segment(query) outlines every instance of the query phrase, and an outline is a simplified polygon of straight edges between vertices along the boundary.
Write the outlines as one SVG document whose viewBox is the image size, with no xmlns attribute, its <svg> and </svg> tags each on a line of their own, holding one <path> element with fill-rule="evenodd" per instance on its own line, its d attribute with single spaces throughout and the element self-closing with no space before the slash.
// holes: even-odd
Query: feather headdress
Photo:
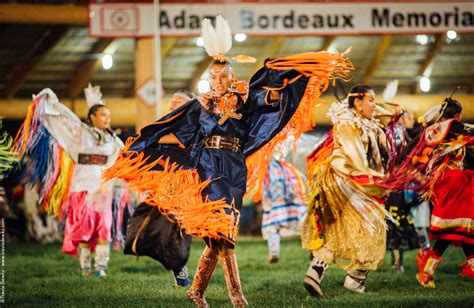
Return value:
<svg viewBox="0 0 474 308">
<path fill-rule="evenodd" d="M 420 117 L 418 118 L 418 122 L 425 126 L 430 122 L 438 118 L 440 115 L 442 107 L 442 104 L 438 104 L 431 108 Z"/>
<path fill-rule="evenodd" d="M 438 120 L 443 113 L 448 104 L 452 101 L 452 97 L 457 91 L 461 87 L 457 86 L 455 90 L 451 93 L 451 95 L 444 100 L 443 103 L 435 105 L 435 106 L 430 109 L 422 116 L 418 118 L 418 122 L 425 126 L 430 122 L 434 120 Z"/>
<path fill-rule="evenodd" d="M 232 36 L 229 24 L 227 20 L 220 15 L 215 17 L 215 28 L 212 24 L 211 20 L 207 18 L 203 20 L 202 25 L 202 31 L 203 45 L 208 55 L 212 57 L 216 60 L 229 60 L 230 58 L 224 56 L 231 49 L 232 45 Z M 255 58 L 245 55 L 239 55 L 232 58 L 238 62 L 243 63 L 251 63 L 256 62 Z"/>
<path fill-rule="evenodd" d="M 99 104 L 100 105 L 105 105 L 105 103 L 102 99 L 102 94 L 100 90 L 100 86 L 95 86 L 93 87 L 90 82 L 88 86 L 88 87 L 83 90 L 85 94 L 88 107 L 90 108 L 95 105 Z"/>
<path fill-rule="evenodd" d="M 229 25 L 227 20 L 225 20 L 222 16 L 218 15 L 215 20 L 215 27 L 213 27 L 210 19 L 204 19 L 202 23 L 202 35 L 205 49 L 209 56 L 214 58 L 223 56 L 231 49 L 232 45 L 232 37 Z"/>
</svg>

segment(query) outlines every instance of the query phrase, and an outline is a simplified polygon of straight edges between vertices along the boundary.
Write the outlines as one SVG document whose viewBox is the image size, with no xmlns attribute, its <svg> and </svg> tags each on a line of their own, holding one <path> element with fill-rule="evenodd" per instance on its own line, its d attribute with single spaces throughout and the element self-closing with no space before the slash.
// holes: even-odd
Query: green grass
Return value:
<svg viewBox="0 0 474 308">
<path fill-rule="evenodd" d="M 398 275 L 391 272 L 387 257 L 385 263 L 379 270 L 370 273 L 367 282 L 367 292 L 363 295 L 351 293 L 343 288 L 344 272 L 334 267 L 329 269 L 323 283 L 325 298 L 320 300 L 309 297 L 302 285 L 303 277 L 309 262 L 308 253 L 300 248 L 299 240 L 283 241 L 280 262 L 276 264 L 268 264 L 266 242 L 260 241 L 243 240 L 238 243 L 237 251 L 243 288 L 249 303 L 254 307 L 316 307 L 320 306 L 387 307 L 427 306 L 432 307 L 474 307 L 474 281 L 459 276 L 458 263 L 464 262 L 464 257 L 461 249 L 449 248 L 444 257 L 445 261 L 439 266 L 436 277 L 437 289 L 428 289 L 420 287 L 415 278 L 416 269 L 414 261 L 414 252 L 407 253 L 405 257 L 405 273 Z M 140 258 L 137 263 L 136 258 L 116 252 L 112 254 L 107 277 L 99 279 L 95 277 L 81 278 L 78 263 L 75 258 L 61 253 L 59 245 L 48 245 L 24 244 L 6 246 L 5 287 L 6 307 L 30 306 L 81 306 L 86 307 L 94 306 L 137 307 L 141 306 L 168 307 L 194 307 L 185 296 L 185 289 L 172 287 L 171 273 L 166 271 L 159 263 L 148 258 Z M 230 306 L 225 285 L 222 269 L 218 266 L 209 286 L 206 296 L 211 307 Z M 196 262 L 204 245 L 195 239 L 192 249 L 189 265 L 190 273 L 194 273 Z"/>
</svg>

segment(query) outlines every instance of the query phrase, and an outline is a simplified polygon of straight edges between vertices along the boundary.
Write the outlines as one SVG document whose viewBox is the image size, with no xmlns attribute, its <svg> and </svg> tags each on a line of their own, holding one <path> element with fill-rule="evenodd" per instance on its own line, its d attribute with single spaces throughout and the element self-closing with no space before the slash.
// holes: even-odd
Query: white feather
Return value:
<svg viewBox="0 0 474 308">
<path fill-rule="evenodd" d="M 210 20 L 208 19 L 204 19 L 202 23 L 202 30 L 203 44 L 207 53 L 212 57 L 212 56 L 216 54 L 215 48 L 214 46 L 215 38 L 214 40 L 215 35 L 214 28 L 213 28 Z"/>
<path fill-rule="evenodd" d="M 90 82 L 88 86 L 88 87 L 84 89 L 84 92 L 86 97 L 86 101 L 89 108 L 97 104 L 105 105 L 102 99 L 102 94 L 99 86 L 95 86 L 93 87 Z"/>
<path fill-rule="evenodd" d="M 225 54 L 231 49 L 232 45 L 232 37 L 230 27 L 228 21 L 224 19 L 220 14 L 216 18 L 216 32 L 218 37 L 218 41 L 219 51 L 221 54 Z"/>
<path fill-rule="evenodd" d="M 232 38 L 230 28 L 227 20 L 225 20 L 222 16 L 218 15 L 216 18 L 216 28 L 213 27 L 210 19 L 204 19 L 202 23 L 202 35 L 205 49 L 209 56 L 213 57 L 219 55 L 223 55 L 229 51 L 232 46 Z"/>
<path fill-rule="evenodd" d="M 392 101 L 396 94 L 398 89 L 398 84 L 399 84 L 398 80 L 394 80 L 390 82 L 386 85 L 386 86 L 383 93 L 383 98 L 384 102 L 392 102 Z"/>
<path fill-rule="evenodd" d="M 439 117 L 442 106 L 443 105 L 440 104 L 436 105 L 427 111 L 422 117 L 424 122 L 427 123 L 431 122 L 433 120 L 438 117 Z"/>
</svg>

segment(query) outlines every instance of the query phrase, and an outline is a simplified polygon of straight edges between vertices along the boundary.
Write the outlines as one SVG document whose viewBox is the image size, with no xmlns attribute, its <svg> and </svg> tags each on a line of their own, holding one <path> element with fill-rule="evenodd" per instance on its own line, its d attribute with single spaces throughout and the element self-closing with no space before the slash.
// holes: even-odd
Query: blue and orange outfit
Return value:
<svg viewBox="0 0 474 308">
<path fill-rule="evenodd" d="M 220 97 L 199 96 L 156 122 L 144 128 L 136 139 L 130 139 L 116 164 L 104 173 L 105 178 L 119 177 L 125 180 L 131 189 L 147 195 L 145 202 L 158 208 L 160 212 L 176 223 L 188 234 L 203 238 L 210 247 L 221 247 L 225 241 L 233 247 L 237 230 L 239 214 L 244 193 L 262 180 L 268 167 L 274 147 L 290 136 L 298 137 L 302 132 L 311 129 L 311 120 L 308 116 L 321 92 L 327 88 L 329 80 L 340 77 L 345 77 L 352 66 L 344 56 L 336 53 L 312 52 L 268 61 L 248 82 L 234 80 L 229 91 Z M 173 135 L 180 146 L 159 144 L 159 139 L 166 135 Z M 270 91 L 279 91 L 279 100 L 271 101 L 269 95 Z M 207 259 L 211 274 L 216 261 Z M 203 289 L 202 294 L 211 275 L 207 272 Z M 196 275 L 201 271 L 199 264 Z M 224 272 L 226 266 L 223 260 Z"/>
</svg>

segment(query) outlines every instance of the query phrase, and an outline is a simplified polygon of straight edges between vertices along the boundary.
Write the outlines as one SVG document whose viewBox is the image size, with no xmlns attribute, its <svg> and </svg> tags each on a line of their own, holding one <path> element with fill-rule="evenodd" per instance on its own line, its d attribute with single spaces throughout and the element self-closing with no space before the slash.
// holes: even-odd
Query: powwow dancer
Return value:
<svg viewBox="0 0 474 308">
<path fill-rule="evenodd" d="M 402 174 L 416 174 L 423 179 L 421 187 L 425 199 L 430 199 L 433 204 L 429 237 L 436 240 L 432 248 L 425 250 L 420 250 L 416 259 L 419 271 L 416 277 L 420 284 L 426 287 L 435 288 L 434 276 L 436 268 L 442 260 L 442 256 L 450 243 L 462 247 L 466 257 L 466 262 L 462 264 L 461 276 L 474 278 L 474 205 L 472 192 L 474 172 L 465 159 L 467 151 L 471 151 L 474 144 L 474 137 L 468 133 L 467 128 L 461 121 L 462 105 L 450 97 L 441 104 L 434 107 L 423 116 L 423 120 L 427 122 L 436 119 L 435 123 L 428 127 L 423 133 L 418 143 L 408 157 L 404 164 L 393 177 L 394 183 L 399 179 L 403 179 Z"/>
<path fill-rule="evenodd" d="M 269 251 L 269 262 L 272 263 L 278 262 L 280 254 L 280 241 L 281 237 L 299 235 L 301 226 L 307 211 L 305 185 L 305 177 L 290 163 L 283 160 L 279 160 L 274 157 L 271 162 L 268 172 L 264 179 L 262 202 L 263 211 L 262 224 L 262 237 L 267 240 Z"/>
<path fill-rule="evenodd" d="M 180 225 L 186 233 L 203 238 L 207 245 L 200 258 L 192 285 L 186 294 L 200 307 L 208 307 L 204 294 L 216 265 L 220 258 L 232 304 L 237 307 L 246 306 L 247 302 L 242 291 L 234 248 L 242 198 L 246 190 L 261 184 L 268 167 L 274 147 L 290 136 L 297 137 L 304 131 L 311 129 L 311 122 L 307 115 L 314 109 L 315 100 L 328 85 L 329 80 L 346 76 L 352 66 L 344 56 L 336 53 L 312 52 L 266 61 L 264 67 L 257 72 L 249 82 L 237 80 L 232 71 L 231 59 L 224 55 L 231 49 L 232 38 L 228 23 L 220 15 L 215 20 L 216 28 L 212 27 L 210 20 L 203 20 L 203 31 L 204 45 L 208 54 L 214 58 L 209 70 L 211 89 L 163 118 L 143 129 L 138 138 L 129 140 L 123 153 L 113 167 L 104 172 L 107 179 L 116 177 L 124 179 L 132 189 L 147 194 L 145 202 L 153 206 L 157 206 L 161 213 Z M 173 144 L 182 150 L 182 154 L 167 155 L 165 144 Z M 246 56 L 235 56 L 235 61 L 246 62 L 253 58 Z"/>
<path fill-rule="evenodd" d="M 396 191 L 389 194 L 385 203 L 386 210 L 397 220 L 397 224 L 390 221 L 387 222 L 388 227 L 387 232 L 387 249 L 391 255 L 391 262 L 394 272 L 399 273 L 404 273 L 404 251 L 414 249 L 418 247 L 418 238 L 409 213 L 411 203 L 407 202 L 404 191 Z M 397 153 L 403 153 L 407 147 L 407 143 L 409 140 L 407 130 L 413 128 L 414 122 L 414 117 L 405 111 L 401 116 L 398 122 L 390 127 L 391 144 Z M 391 102 L 395 96 L 398 89 L 398 80 L 394 80 L 388 83 L 383 93 L 384 102 Z M 396 165 L 401 162 L 402 155 L 399 155 L 390 165 Z"/>
<path fill-rule="evenodd" d="M 40 203 L 49 214 L 57 215 L 61 219 L 65 216 L 65 228 L 62 252 L 77 256 L 78 247 L 80 265 L 83 276 L 90 276 L 92 269 L 91 254 L 95 252 L 95 269 L 97 277 L 105 276 L 110 252 L 111 228 L 113 220 L 112 207 L 113 197 L 123 207 L 127 201 L 128 192 L 125 187 L 116 186 L 113 180 L 101 185 L 101 172 L 114 163 L 123 144 L 110 128 L 110 112 L 102 100 L 99 87 L 88 86 L 85 90 L 89 110 L 86 125 L 73 112 L 60 102 L 52 89 L 45 89 L 35 96 L 32 103 L 29 107 L 27 116 L 16 138 L 15 149 L 21 158 L 27 158 L 26 163 L 25 176 L 30 185 L 39 185 Z"/>
<path fill-rule="evenodd" d="M 6 210 L 8 206 L 5 189 L 4 190 L 3 183 L 4 175 L 12 169 L 12 165 L 17 161 L 17 157 L 11 150 L 13 144 L 13 140 L 11 136 L 5 131 L 0 133 L 0 208 L 3 208 L 3 204 Z M 0 131 L 2 128 L 2 122 L 0 117 Z"/>
<path fill-rule="evenodd" d="M 148 256 L 158 261 L 168 270 L 172 271 L 174 279 L 174 285 L 180 287 L 188 286 L 191 282 L 189 279 L 188 272 L 186 265 L 190 254 L 192 237 L 182 233 L 177 225 L 171 222 L 164 216 L 160 214 L 156 207 L 151 207 L 144 203 L 138 204 L 138 206 L 128 224 L 124 250 L 124 254 L 128 254 L 138 256 Z M 173 94 L 170 106 L 170 113 L 195 97 L 193 93 L 186 91 L 178 91 Z M 173 156 L 173 152 L 178 152 L 177 155 L 180 155 L 180 149 L 173 145 L 163 145 L 166 149 L 168 155 Z"/>
<path fill-rule="evenodd" d="M 368 86 L 354 86 L 348 95 L 347 99 L 340 103 L 334 103 L 327 114 L 333 123 L 332 135 L 308 157 L 308 176 L 310 185 L 308 214 L 302 232 L 302 243 L 304 248 L 312 252 L 313 257 L 304 280 L 304 286 L 310 294 L 316 297 L 323 297 L 321 285 L 325 272 L 332 262 L 348 272 L 343 287 L 355 292 L 362 293 L 366 290 L 364 283 L 370 270 L 374 270 L 383 262 L 386 242 L 386 228 L 385 217 L 392 218 L 381 203 L 380 198 L 385 194 L 385 190 L 372 187 L 373 177 L 383 177 L 394 154 L 390 147 L 382 125 L 396 122 L 396 116 L 403 111 L 396 105 L 390 104 L 376 105 L 374 91 Z"/>
<path fill-rule="evenodd" d="M 420 251 L 419 253 L 422 253 L 430 248 L 430 244 L 428 236 L 428 231 L 430 224 L 430 219 L 431 217 L 429 201 L 423 200 L 420 194 L 416 190 L 417 183 L 415 182 L 404 188 L 404 200 L 408 203 L 410 210 L 410 217 L 411 217 L 417 234 Z M 405 128 L 407 144 L 402 153 L 402 157 L 406 157 L 417 143 L 423 130 L 423 126 L 419 123 L 416 122 L 413 114 L 407 111 L 405 111 L 403 115 L 403 124 Z"/>
<path fill-rule="evenodd" d="M 195 98 L 195 94 L 191 92 L 183 90 L 174 93 L 171 99 L 170 106 L 170 113 L 183 105 L 189 101 Z"/>
</svg>

